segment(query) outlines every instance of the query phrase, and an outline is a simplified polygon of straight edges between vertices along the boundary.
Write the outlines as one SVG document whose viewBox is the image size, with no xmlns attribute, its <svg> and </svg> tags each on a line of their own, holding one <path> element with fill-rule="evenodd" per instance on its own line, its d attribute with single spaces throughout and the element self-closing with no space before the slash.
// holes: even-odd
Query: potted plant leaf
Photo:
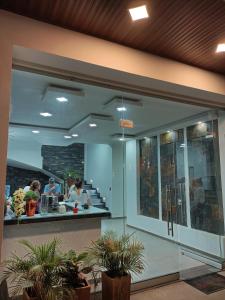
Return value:
<svg viewBox="0 0 225 300">
<path fill-rule="evenodd" d="M 11 258 L 4 263 L 5 268 L 0 276 L 2 280 L 8 280 L 12 296 L 23 294 L 23 300 L 50 300 L 61 299 L 62 295 L 62 289 L 60 273 L 61 271 L 62 258 L 58 251 L 58 247 L 59 241 L 55 239 L 53 241 L 39 245 L 33 245 L 28 241 L 24 240 L 20 242 L 26 248 L 27 252 L 24 257 L 20 257 L 14 254 Z"/>
<path fill-rule="evenodd" d="M 92 258 L 96 265 L 102 269 L 102 300 L 126 300 L 130 299 L 131 274 L 137 274 L 141 273 L 144 268 L 143 259 L 143 252 L 144 248 L 142 244 L 134 239 L 132 236 L 127 234 L 119 236 L 114 232 L 111 231 L 106 233 L 96 241 L 91 243 L 92 245 L 89 250 L 89 254 Z"/>
<path fill-rule="evenodd" d="M 87 281 L 85 275 L 91 271 L 91 267 L 85 266 L 85 260 L 88 254 L 85 252 L 78 254 L 75 251 L 71 250 L 64 255 L 61 273 L 60 274 L 62 278 L 62 285 L 64 289 L 64 299 L 90 300 L 90 286 Z"/>
<path fill-rule="evenodd" d="M 32 191 L 28 191 L 28 193 L 27 191 L 24 197 L 24 200 L 26 204 L 25 206 L 26 208 L 26 215 L 30 217 L 30 216 L 34 216 L 35 214 L 37 203 L 37 201 L 38 197 L 36 193 Z"/>
</svg>

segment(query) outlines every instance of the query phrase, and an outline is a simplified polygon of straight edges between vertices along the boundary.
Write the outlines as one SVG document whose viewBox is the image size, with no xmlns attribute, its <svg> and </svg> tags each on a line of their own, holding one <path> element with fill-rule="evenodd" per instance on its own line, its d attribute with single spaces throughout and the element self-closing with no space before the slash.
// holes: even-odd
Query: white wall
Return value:
<svg viewBox="0 0 225 300">
<path fill-rule="evenodd" d="M 12 140 L 9 140 L 7 158 L 10 159 L 27 164 L 38 168 L 42 168 L 42 159 L 43 161 L 41 154 L 41 144 L 37 142 L 32 141 L 32 143 L 28 141 L 29 142 L 24 142 L 20 143 Z"/>
<path fill-rule="evenodd" d="M 90 183 L 90 180 L 93 180 L 93 187 L 98 188 L 101 196 L 106 198 L 106 206 L 111 209 L 111 200 L 112 178 L 112 149 L 110 145 L 106 144 L 85 144 L 85 161 L 84 176 L 88 183 Z"/>
</svg>

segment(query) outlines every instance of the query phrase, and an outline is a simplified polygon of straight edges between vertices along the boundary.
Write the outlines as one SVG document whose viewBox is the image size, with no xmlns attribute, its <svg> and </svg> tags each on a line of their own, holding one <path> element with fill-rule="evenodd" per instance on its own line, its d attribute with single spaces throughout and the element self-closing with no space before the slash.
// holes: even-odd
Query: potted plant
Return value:
<svg viewBox="0 0 225 300">
<path fill-rule="evenodd" d="M 144 248 L 142 244 L 134 239 L 131 235 L 126 234 L 121 236 L 117 236 L 115 232 L 109 231 L 111 232 L 106 232 L 103 236 L 93 243 L 89 250 L 89 254 L 92 258 L 97 266 L 99 266 L 102 270 L 102 300 L 126 300 L 130 299 L 131 274 L 137 274 L 141 273 L 144 268 L 143 259 L 143 252 Z"/>
<path fill-rule="evenodd" d="M 58 240 L 54 239 L 53 241 L 43 244 L 35 246 L 28 241 L 24 240 L 20 242 L 27 250 L 25 257 L 20 257 L 14 254 L 9 260 L 4 263 L 5 268 L 1 275 L 1 280 L 8 280 L 12 295 L 15 296 L 23 293 L 23 300 L 53 300 L 62 298 L 62 289 L 60 273 L 61 271 L 62 258 L 58 251 Z"/>
<path fill-rule="evenodd" d="M 86 279 L 85 274 L 91 272 L 91 268 L 85 266 L 85 260 L 87 257 L 87 253 L 85 252 L 78 254 L 75 251 L 71 250 L 64 255 L 61 274 L 62 280 L 62 285 L 64 289 L 64 299 L 90 300 L 90 286 Z"/>
<path fill-rule="evenodd" d="M 26 215 L 30 217 L 30 216 L 34 216 L 35 214 L 37 203 L 37 201 L 38 197 L 36 193 L 32 191 L 27 191 L 25 195 L 24 200 L 26 203 Z"/>
</svg>

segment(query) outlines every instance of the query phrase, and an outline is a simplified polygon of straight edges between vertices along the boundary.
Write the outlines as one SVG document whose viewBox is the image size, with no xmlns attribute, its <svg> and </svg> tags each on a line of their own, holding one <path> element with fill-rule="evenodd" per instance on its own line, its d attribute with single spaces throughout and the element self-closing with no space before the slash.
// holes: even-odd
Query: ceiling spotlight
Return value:
<svg viewBox="0 0 225 300">
<path fill-rule="evenodd" d="M 32 133 L 37 134 L 39 134 L 41 132 L 37 130 L 32 130 Z"/>
<path fill-rule="evenodd" d="M 117 107 L 117 111 L 122 112 L 123 111 L 127 111 L 126 107 L 122 106 L 124 107 Z"/>
<path fill-rule="evenodd" d="M 66 135 L 63 137 L 66 139 L 71 139 L 73 137 Z"/>
<path fill-rule="evenodd" d="M 126 138 L 122 137 L 118 139 L 121 141 L 125 141 L 125 139 Z"/>
<path fill-rule="evenodd" d="M 41 116 L 46 117 L 51 117 L 53 115 L 51 113 L 47 112 L 44 112 L 40 113 Z"/>
<path fill-rule="evenodd" d="M 95 123 L 91 123 L 90 122 L 89 127 L 97 127 L 97 124 Z"/>
<path fill-rule="evenodd" d="M 167 133 L 171 133 L 171 130 L 167 130 Z"/>
<path fill-rule="evenodd" d="M 200 122 L 197 122 L 198 125 L 200 125 L 204 122 L 198 121 Z"/>
<path fill-rule="evenodd" d="M 130 7 L 129 12 L 133 21 L 139 20 L 142 19 L 147 18 L 149 17 L 148 12 L 146 6 L 147 5 L 141 5 L 143 6 L 139 6 L 134 8 L 131 8 Z"/>
<path fill-rule="evenodd" d="M 56 100 L 58 100 L 60 102 L 68 102 L 68 99 L 64 97 L 57 97 Z"/>
<path fill-rule="evenodd" d="M 221 43 L 219 44 L 218 44 L 216 49 L 216 53 L 220 53 L 225 52 L 225 43 Z"/>
<path fill-rule="evenodd" d="M 73 137 L 78 137 L 78 134 L 72 134 Z"/>
</svg>

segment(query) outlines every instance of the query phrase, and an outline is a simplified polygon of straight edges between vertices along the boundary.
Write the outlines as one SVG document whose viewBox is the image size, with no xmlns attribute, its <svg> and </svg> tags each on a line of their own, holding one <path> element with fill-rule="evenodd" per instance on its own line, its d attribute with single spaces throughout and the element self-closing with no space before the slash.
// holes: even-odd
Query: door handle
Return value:
<svg viewBox="0 0 225 300">
<path fill-rule="evenodd" d="M 167 211 L 167 226 L 168 234 L 169 236 L 171 231 L 172 238 L 174 236 L 173 219 L 173 215 L 171 199 L 172 199 L 171 194 L 171 185 L 166 185 L 166 195 Z"/>
</svg>

